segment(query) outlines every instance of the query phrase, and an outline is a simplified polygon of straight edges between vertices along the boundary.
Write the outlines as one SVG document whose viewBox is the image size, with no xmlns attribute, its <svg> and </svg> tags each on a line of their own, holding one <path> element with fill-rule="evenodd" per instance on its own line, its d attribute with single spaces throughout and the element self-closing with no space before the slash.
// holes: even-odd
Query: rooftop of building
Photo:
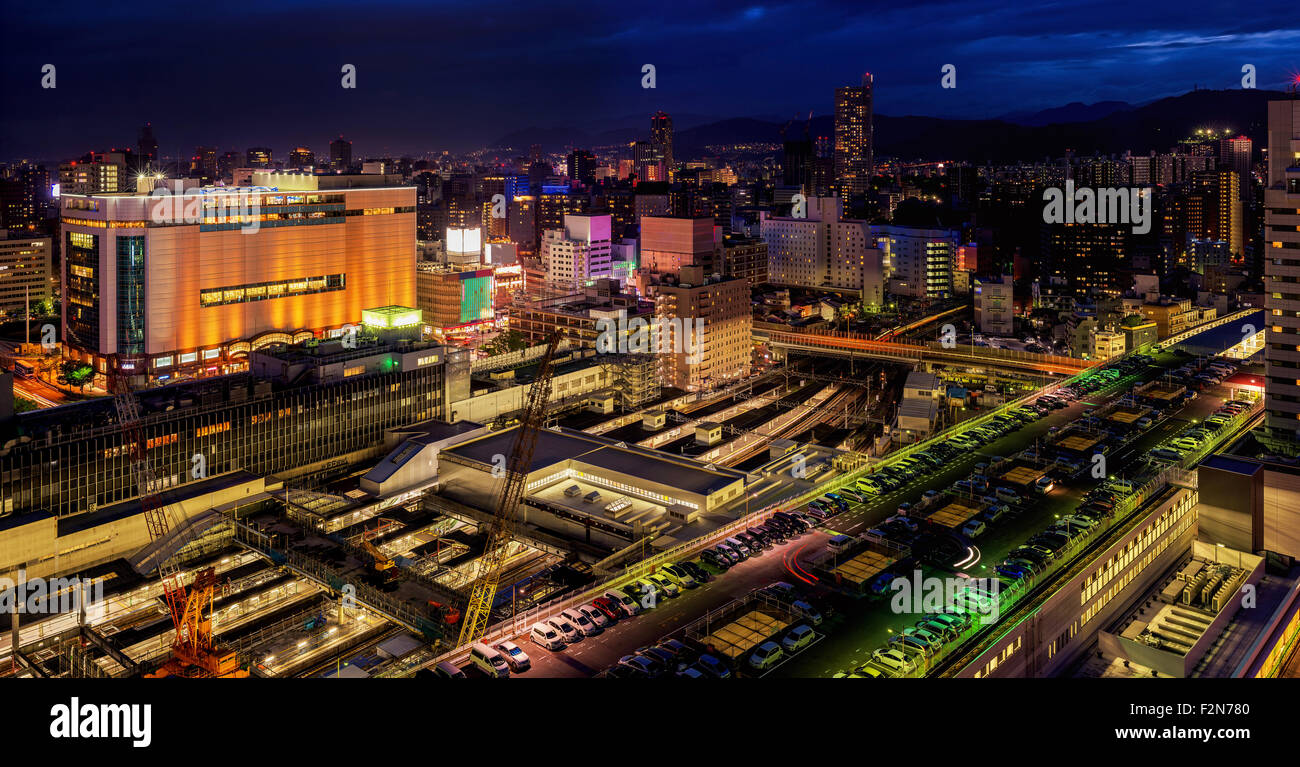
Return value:
<svg viewBox="0 0 1300 767">
<path fill-rule="evenodd" d="M 706 495 L 745 478 L 744 473 L 721 467 L 709 468 L 693 460 L 621 443 L 570 429 L 560 428 L 540 430 L 529 471 L 536 471 L 566 460 L 575 460 L 635 478 L 668 485 L 685 491 Z M 489 467 L 493 466 L 493 456 L 510 454 L 518 427 L 511 427 L 447 449 L 448 453 Z"/>
</svg>

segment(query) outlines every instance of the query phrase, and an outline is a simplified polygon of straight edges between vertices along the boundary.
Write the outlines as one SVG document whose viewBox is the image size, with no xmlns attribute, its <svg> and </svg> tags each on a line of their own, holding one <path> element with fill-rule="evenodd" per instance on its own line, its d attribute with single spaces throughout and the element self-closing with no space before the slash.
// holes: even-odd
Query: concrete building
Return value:
<svg viewBox="0 0 1300 767">
<path fill-rule="evenodd" d="M 63 164 L 59 168 L 59 195 L 78 195 L 85 194 L 118 193 L 134 187 L 136 179 L 129 177 L 126 153 L 114 152 L 93 152 L 81 160 Z"/>
<path fill-rule="evenodd" d="M 667 324 L 672 330 L 662 341 L 668 351 L 660 354 L 660 380 L 662 385 L 692 391 L 712 389 L 749 375 L 753 356 L 752 329 L 753 318 L 748 282 L 738 278 L 712 279 L 699 267 L 683 267 L 679 284 L 657 284 L 654 289 L 656 319 L 674 321 Z"/>
<path fill-rule="evenodd" d="M 946 388 L 942 380 L 933 374 L 921 371 L 914 371 L 908 374 L 904 384 L 903 395 L 897 411 L 895 441 L 912 442 L 929 434 L 933 429 L 941 413 L 946 397 Z"/>
<path fill-rule="evenodd" d="M 934 299 L 950 297 L 953 291 L 953 274 L 956 250 L 959 242 L 957 231 L 942 229 L 928 229 L 887 225 L 873 225 L 871 229 L 876 245 L 882 253 L 888 293 L 922 299 Z"/>
<path fill-rule="evenodd" d="M 1194 305 L 1190 299 L 1180 299 L 1163 296 L 1150 295 L 1137 309 L 1142 316 L 1155 323 L 1159 337 L 1163 339 L 1215 318 L 1217 311 L 1212 307 L 1202 307 Z"/>
<path fill-rule="evenodd" d="M 974 279 L 972 289 L 976 325 L 981 333 L 997 336 L 1008 336 L 1014 334 L 1014 322 L 1013 287 L 1010 279 L 1006 277 L 995 279 Z"/>
<path fill-rule="evenodd" d="M 186 189 L 181 181 L 179 193 L 154 194 L 150 183 L 134 194 L 63 195 L 63 335 L 66 355 L 92 364 L 98 373 L 130 377 L 134 385 L 245 370 L 250 350 L 272 343 L 339 333 L 344 325 L 359 323 L 364 307 L 415 304 L 415 187 L 369 186 L 393 179 L 368 176 L 320 176 L 254 172 L 254 187 Z"/>
<path fill-rule="evenodd" d="M 597 215 L 567 214 L 564 218 L 564 228 L 544 230 L 540 243 L 540 258 L 545 272 L 548 288 L 573 293 L 595 280 L 612 277 L 611 215 Z"/>
<path fill-rule="evenodd" d="M 1104 360 L 1124 354 L 1126 350 L 1126 338 L 1123 332 L 1111 330 L 1093 329 L 1091 338 L 1090 359 Z"/>
<path fill-rule="evenodd" d="M 713 217 L 687 218 L 647 215 L 640 218 L 641 233 L 640 240 L 640 270 L 656 275 L 676 275 L 683 266 L 701 266 L 708 275 L 718 271 L 717 256 Z"/>
<path fill-rule="evenodd" d="M 0 318 L 27 313 L 27 305 L 52 300 L 55 288 L 51 254 L 51 237 L 30 237 L 15 233 L 5 239 L 5 232 L 0 231 Z"/>
<path fill-rule="evenodd" d="M 1268 138 L 1268 177 L 1265 189 L 1264 274 L 1265 305 L 1269 313 L 1265 349 L 1267 387 L 1266 398 L 1266 430 L 1271 447 L 1291 455 L 1300 454 L 1300 289 L 1296 286 L 1300 275 L 1300 100 L 1293 99 L 1269 102 Z"/>
<path fill-rule="evenodd" d="M 866 221 L 843 219 L 842 200 L 832 197 L 815 197 L 805 201 L 806 208 L 800 217 L 774 217 L 765 212 L 760 214 L 760 233 L 768 248 L 768 281 L 774 284 L 822 289 L 858 291 L 867 306 L 880 307 L 884 300 L 884 282 L 883 253 L 873 246 L 871 228 Z"/>
</svg>

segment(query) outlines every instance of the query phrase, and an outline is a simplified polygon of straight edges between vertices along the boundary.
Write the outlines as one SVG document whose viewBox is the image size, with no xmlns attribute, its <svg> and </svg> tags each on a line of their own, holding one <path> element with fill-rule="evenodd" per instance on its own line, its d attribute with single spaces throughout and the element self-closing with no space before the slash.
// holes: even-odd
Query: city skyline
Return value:
<svg viewBox="0 0 1300 767">
<path fill-rule="evenodd" d="M 0 119 L 0 679 L 255 678 L 1166 679 L 1300 678 L 1300 66 L 1293 8 L 1079 2 L 1025 8 L 997 0 L 787 4 L 709 0 L 628 8 L 560 0 L 550 5 L 278 0 L 197 10 L 193 22 L 168 9 L 21 6 L 2 0 L 18 31 L 0 59 L 11 107 Z M 1086 741 L 1264 739 L 1286 734 L 1257 724 L 1248 703 L 1146 703 L 1118 683 L 1112 705 L 1076 692 L 1011 734 L 1013 751 L 1072 722 Z M 200 691 L 158 715 L 77 691 L 53 708 L 14 698 L 54 739 L 132 736 L 142 749 L 163 737 L 254 743 L 213 717 L 218 699 Z M 333 711 L 330 698 L 273 706 L 269 737 L 313 757 L 295 717 Z M 370 721 L 386 727 L 416 709 L 378 706 Z M 411 734 L 436 745 L 426 706 Z"/>
<path fill-rule="evenodd" d="M 991 118 L 1080 102 L 1124 101 L 1135 105 L 1195 88 L 1241 88 L 1243 65 L 1255 66 L 1256 88 L 1281 90 L 1300 70 L 1300 35 L 1284 3 L 1264 3 L 1231 30 L 1178 13 L 1178 4 L 1073 3 L 1070 25 L 1045 24 L 1043 10 L 1018 10 L 986 0 L 976 6 L 935 3 L 924 17 L 888 6 L 824 3 L 813 8 L 745 3 L 669 6 L 665 24 L 656 11 L 630 18 L 626 9 L 548 8 L 546 18 L 570 18 L 561 37 L 538 34 L 546 25 L 527 8 L 503 8 L 497 13 L 396 2 L 367 7 L 363 15 L 343 5 L 261 4 L 207 21 L 200 32 L 180 18 L 128 7 L 112 20 L 87 22 L 93 16 L 28 7 L 11 12 L 25 31 L 0 56 L 5 91 L 42 110 L 9 110 L 0 121 L 0 156 L 44 159 L 124 144 L 145 121 L 160 126 L 162 156 L 187 156 L 194 146 L 230 141 L 236 146 L 323 147 L 326 140 L 343 133 L 376 156 L 471 150 L 529 124 L 548 129 L 589 122 L 642 124 L 640 115 L 662 110 L 676 116 L 678 130 L 715 119 L 831 113 L 833 88 L 856 84 L 865 71 L 877 77 L 877 114 Z M 56 66 L 57 88 L 41 89 L 42 66 Z M 344 64 L 355 66 L 356 89 L 341 88 Z M 235 52 L 204 53 L 204 38 L 229 45 Z M 955 65 L 955 88 L 941 88 L 942 67 Z M 656 66 L 656 88 L 641 87 L 645 64 Z M 258 37 L 258 28 L 292 29 L 296 34 Z M 815 60 L 793 54 L 817 49 Z M 854 43 L 855 35 L 880 45 Z M 106 48 L 100 39 L 122 41 Z"/>
</svg>

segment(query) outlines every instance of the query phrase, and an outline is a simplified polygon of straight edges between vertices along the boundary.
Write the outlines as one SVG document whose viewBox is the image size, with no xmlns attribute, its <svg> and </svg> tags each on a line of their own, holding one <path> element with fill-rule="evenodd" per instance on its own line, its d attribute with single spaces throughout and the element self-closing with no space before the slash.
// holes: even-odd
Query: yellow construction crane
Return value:
<svg viewBox="0 0 1300 767">
<path fill-rule="evenodd" d="M 555 331 L 549 337 L 534 380 L 528 391 L 520 421 L 507 461 L 505 477 L 497 495 L 492 522 L 485 540 L 485 547 L 462 623 L 458 647 L 480 640 L 486 633 L 508 546 L 512 538 L 512 522 L 515 511 L 522 498 L 538 434 L 544 425 L 546 409 L 552 388 L 552 363 L 560 338 L 559 332 Z"/>
</svg>

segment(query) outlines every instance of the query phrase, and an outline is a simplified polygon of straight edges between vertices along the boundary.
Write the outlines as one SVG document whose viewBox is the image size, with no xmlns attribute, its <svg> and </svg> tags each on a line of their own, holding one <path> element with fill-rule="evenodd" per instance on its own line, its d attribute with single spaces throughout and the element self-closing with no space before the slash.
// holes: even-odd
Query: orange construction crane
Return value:
<svg viewBox="0 0 1300 767">
<path fill-rule="evenodd" d="M 560 338 L 558 330 L 549 335 L 546 349 L 540 360 L 535 379 L 527 393 L 520 425 L 516 432 L 511 451 L 507 458 L 506 475 L 498 493 L 494 516 L 485 541 L 485 546 L 462 625 L 458 645 L 465 646 L 482 638 L 486 632 L 512 532 L 512 520 L 523 493 L 538 435 L 544 424 L 552 386 L 553 360 Z"/>
<path fill-rule="evenodd" d="M 178 567 L 169 556 L 164 555 L 158 567 L 166 604 L 175 630 L 171 656 L 157 671 L 146 676 L 156 678 L 175 676 L 237 678 L 248 677 L 249 673 L 240 667 L 236 653 L 218 651 L 213 640 L 211 615 L 216 581 L 215 568 L 209 567 L 199 572 L 188 589 L 184 584 Z M 133 470 L 151 543 L 156 543 L 167 537 L 171 528 L 159 488 L 148 465 L 147 444 L 142 432 L 139 405 L 124 378 L 114 380 L 115 404 L 126 447 L 129 451 Z"/>
</svg>

